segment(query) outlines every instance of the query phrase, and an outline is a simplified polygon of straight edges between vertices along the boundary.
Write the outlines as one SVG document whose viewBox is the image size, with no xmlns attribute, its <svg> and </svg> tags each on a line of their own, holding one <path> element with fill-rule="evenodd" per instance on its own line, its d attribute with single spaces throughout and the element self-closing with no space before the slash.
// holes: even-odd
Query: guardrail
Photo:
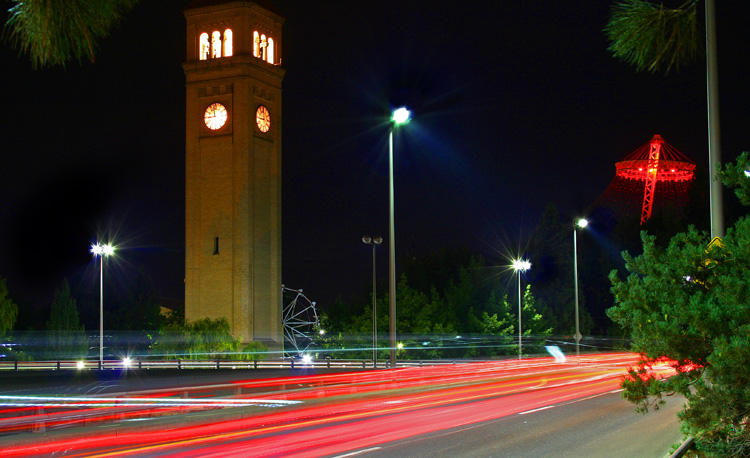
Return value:
<svg viewBox="0 0 750 458">
<path fill-rule="evenodd" d="M 348 368 L 352 369 L 389 368 L 389 360 L 379 361 L 375 367 L 372 360 L 348 360 L 332 359 L 305 361 L 294 359 L 245 361 L 227 360 L 133 360 L 75 361 L 71 360 L 43 361 L 0 361 L 0 371 L 55 370 L 112 370 L 135 369 L 143 370 L 158 369 L 288 369 L 313 368 Z M 401 360 L 396 363 L 399 367 L 450 364 L 458 364 L 470 360 Z"/>
</svg>

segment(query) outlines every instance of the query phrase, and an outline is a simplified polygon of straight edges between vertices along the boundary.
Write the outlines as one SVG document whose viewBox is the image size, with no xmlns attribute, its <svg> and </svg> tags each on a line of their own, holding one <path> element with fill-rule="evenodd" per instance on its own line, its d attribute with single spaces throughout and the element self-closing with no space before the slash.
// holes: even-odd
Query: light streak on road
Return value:
<svg viewBox="0 0 750 458">
<path fill-rule="evenodd" d="M 245 418 L 222 419 L 218 416 L 208 423 L 184 423 L 167 431 L 145 426 L 131 430 L 124 426 L 115 433 L 103 433 L 69 439 L 6 447 L 0 453 L 0 457 L 43 455 L 58 452 L 58 456 L 97 457 L 138 456 L 205 457 L 256 456 L 271 453 L 275 456 L 308 457 L 357 453 L 391 441 L 514 415 L 548 409 L 618 389 L 626 368 L 637 365 L 638 356 L 631 354 L 610 354 L 587 357 L 584 364 L 578 361 L 561 364 L 550 358 L 474 363 L 340 374 L 332 374 L 240 381 L 232 384 L 253 393 L 250 399 L 234 396 L 219 404 L 237 409 L 251 409 Z M 675 372 L 667 363 L 651 368 L 658 377 L 670 376 Z M 274 405 L 274 400 L 280 408 L 263 410 L 257 406 Z M 111 415 L 104 406 L 102 415 Z M 197 398 L 196 405 L 207 401 Z M 171 403 L 175 399 L 171 398 L 162 402 Z"/>
<path fill-rule="evenodd" d="M 58 407 L 79 406 L 90 407 L 159 406 L 216 407 L 267 406 L 277 406 L 297 404 L 301 401 L 277 400 L 265 399 L 261 400 L 255 399 L 194 399 L 138 397 L 97 398 L 91 397 L 9 396 L 0 395 L 0 405 L 15 407 L 27 406 L 44 407 Z"/>
</svg>

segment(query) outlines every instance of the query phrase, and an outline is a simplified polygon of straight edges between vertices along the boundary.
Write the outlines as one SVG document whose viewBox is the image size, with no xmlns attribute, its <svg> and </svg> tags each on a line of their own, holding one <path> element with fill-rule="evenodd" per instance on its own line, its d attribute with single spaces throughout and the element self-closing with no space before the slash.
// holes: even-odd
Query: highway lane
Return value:
<svg viewBox="0 0 750 458">
<path fill-rule="evenodd" d="M 236 381 L 246 394 L 232 397 L 232 402 L 248 402 L 248 397 L 266 404 L 253 407 L 229 407 L 221 411 L 236 414 L 232 416 L 210 411 L 208 415 L 173 415 L 155 422 L 144 419 L 134 429 L 131 416 L 121 422 L 107 410 L 112 407 L 95 406 L 110 422 L 105 429 L 79 428 L 63 437 L 52 434 L 30 444 L 6 442 L 0 456 L 75 456 L 82 457 L 127 456 L 301 456 L 335 456 L 367 450 L 381 450 L 385 444 L 454 431 L 517 417 L 530 410 L 541 409 L 523 416 L 551 413 L 580 399 L 616 390 L 625 367 L 634 364 L 638 357 L 630 354 L 612 354 L 587 358 L 579 364 L 556 363 L 550 358 L 506 361 L 353 373 Z M 200 395 L 206 399 L 212 388 L 205 386 Z M 664 374 L 670 373 L 670 368 L 664 366 L 656 369 Z M 270 407 L 275 401 L 295 403 Z M 632 410 L 625 401 L 618 401 L 624 408 Z"/>
<path fill-rule="evenodd" d="M 460 458 L 498 457 L 531 458 L 551 457 L 560 458 L 634 458 L 663 458 L 670 450 L 670 444 L 681 442 L 682 436 L 676 415 L 685 399 L 679 398 L 670 399 L 665 407 L 660 410 L 645 415 L 634 412 L 633 406 L 623 400 L 618 391 L 576 400 L 547 409 L 518 414 L 429 434 L 425 434 L 344 453 L 328 455 L 328 457 L 427 458 L 445 457 Z"/>
</svg>

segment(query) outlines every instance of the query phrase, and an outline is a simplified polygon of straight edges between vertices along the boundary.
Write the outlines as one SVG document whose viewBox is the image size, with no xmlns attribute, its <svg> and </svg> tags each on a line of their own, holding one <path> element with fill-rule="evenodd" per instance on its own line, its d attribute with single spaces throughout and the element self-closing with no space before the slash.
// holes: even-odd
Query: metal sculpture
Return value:
<svg viewBox="0 0 750 458">
<path fill-rule="evenodd" d="M 282 285 L 283 309 L 283 323 L 285 343 L 285 348 L 290 347 L 288 352 L 291 353 L 292 348 L 299 354 L 303 352 L 312 342 L 315 330 L 314 328 L 318 325 L 318 316 L 315 302 L 312 302 L 304 295 L 302 290 L 294 290 Z"/>
<path fill-rule="evenodd" d="M 671 203 L 680 208 L 686 203 L 688 190 L 693 179 L 696 164 L 656 134 L 649 142 L 635 150 L 621 161 L 616 163 L 616 175 L 607 189 L 592 206 L 593 209 L 607 207 L 619 218 L 636 216 L 636 211 L 640 210 L 640 224 L 642 225 L 651 218 L 655 205 L 655 198 L 659 193 L 663 196 L 657 201 L 662 204 Z"/>
</svg>

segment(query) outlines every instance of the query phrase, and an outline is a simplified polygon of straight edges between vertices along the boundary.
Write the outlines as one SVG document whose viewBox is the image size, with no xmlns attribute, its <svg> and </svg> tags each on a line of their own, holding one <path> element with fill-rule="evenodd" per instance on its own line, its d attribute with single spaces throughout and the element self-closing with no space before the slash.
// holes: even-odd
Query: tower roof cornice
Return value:
<svg viewBox="0 0 750 458">
<path fill-rule="evenodd" d="M 216 0 L 192 0 L 187 6 L 184 11 L 187 16 L 188 11 L 195 10 L 213 11 L 242 6 L 250 6 L 254 4 L 281 18 L 281 15 L 271 0 L 238 1 Z"/>
</svg>

